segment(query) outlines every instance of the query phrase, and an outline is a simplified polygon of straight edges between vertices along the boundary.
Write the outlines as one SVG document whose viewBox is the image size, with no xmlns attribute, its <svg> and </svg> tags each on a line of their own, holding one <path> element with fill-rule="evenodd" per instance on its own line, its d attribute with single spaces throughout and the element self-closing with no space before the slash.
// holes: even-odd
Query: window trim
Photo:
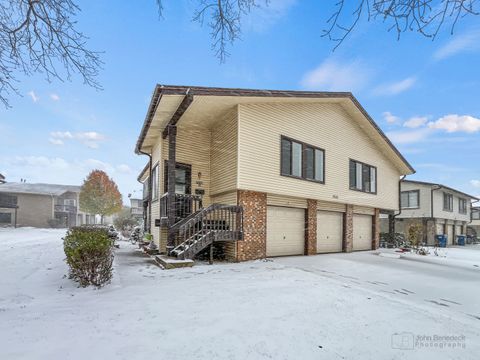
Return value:
<svg viewBox="0 0 480 360">
<path fill-rule="evenodd" d="M 377 195 L 378 187 L 378 169 L 376 166 L 368 164 L 364 162 L 349 158 L 348 167 L 348 174 L 349 188 L 350 190 L 364 193 L 368 194 Z M 357 185 L 353 186 L 350 183 L 350 162 L 352 162 L 362 164 L 362 170 L 364 165 L 375 169 L 375 192 L 361 190 L 356 187 L 356 186 Z M 369 172 L 371 176 L 371 169 Z M 363 176 L 363 170 L 362 172 L 362 178 Z"/>
<path fill-rule="evenodd" d="M 443 192 L 443 211 L 449 212 L 453 212 L 454 211 L 453 198 L 453 194 L 447 193 L 448 192 Z M 447 196 L 451 198 L 451 208 L 449 209 L 445 207 L 445 196 Z"/>
<path fill-rule="evenodd" d="M 158 200 L 159 198 L 159 191 L 160 187 L 159 180 L 159 164 L 158 162 L 153 166 L 152 167 L 152 175 L 151 173 L 152 181 L 152 192 L 150 195 L 151 201 L 154 202 Z M 155 192 L 155 177 L 156 179 L 157 188 Z M 156 170 L 156 177 L 154 176 L 155 172 Z"/>
<path fill-rule="evenodd" d="M 417 194 L 417 204 L 419 204 L 415 207 L 406 207 L 402 206 L 402 209 L 409 210 L 419 209 L 420 207 L 420 190 L 416 189 L 418 190 L 409 190 L 401 191 L 400 197 L 403 193 L 409 193 L 416 192 Z"/>
<path fill-rule="evenodd" d="M 468 205 L 467 199 L 460 197 L 458 198 L 459 202 L 459 207 L 458 209 L 460 214 L 468 214 L 468 208 L 467 203 Z M 465 203 L 465 208 L 464 211 L 461 207 L 461 202 L 464 201 Z"/>
<path fill-rule="evenodd" d="M 280 143 L 280 175 L 286 177 L 307 181 L 322 184 L 326 184 L 326 174 L 325 170 L 326 166 L 326 152 L 323 148 L 300 141 L 281 134 Z M 284 174 L 282 170 L 282 144 L 283 140 L 297 143 L 302 146 L 302 158 L 301 171 L 302 175 L 298 176 L 289 174 Z M 322 171 L 323 179 L 319 180 L 306 178 L 306 171 L 305 152 L 306 147 L 312 148 L 315 155 L 315 150 L 320 150 L 323 154 L 323 167 Z M 315 156 L 314 154 L 313 169 L 314 177 L 315 175 L 316 165 Z M 293 157 L 293 145 L 291 148 L 291 160 Z M 291 168 L 293 169 L 292 163 Z"/>
</svg>

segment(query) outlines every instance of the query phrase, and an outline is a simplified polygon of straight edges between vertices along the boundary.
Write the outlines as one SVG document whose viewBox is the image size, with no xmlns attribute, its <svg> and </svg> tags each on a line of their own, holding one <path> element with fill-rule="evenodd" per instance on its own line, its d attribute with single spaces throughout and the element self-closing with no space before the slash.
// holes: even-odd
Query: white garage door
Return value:
<svg viewBox="0 0 480 360">
<path fill-rule="evenodd" d="M 354 214 L 353 219 L 353 250 L 372 250 L 372 215 L 366 215 Z"/>
<path fill-rule="evenodd" d="M 447 234 L 448 238 L 447 239 L 447 243 L 448 245 L 452 245 L 453 243 L 454 232 L 453 225 L 447 225 Z"/>
<path fill-rule="evenodd" d="M 305 210 L 303 209 L 283 207 L 269 206 L 267 208 L 267 244 L 266 248 L 267 256 L 299 255 L 303 255 L 305 250 Z"/>
<path fill-rule="evenodd" d="M 342 251 L 343 237 L 343 213 L 339 212 L 321 211 L 317 211 L 317 253 L 340 252 Z"/>
</svg>

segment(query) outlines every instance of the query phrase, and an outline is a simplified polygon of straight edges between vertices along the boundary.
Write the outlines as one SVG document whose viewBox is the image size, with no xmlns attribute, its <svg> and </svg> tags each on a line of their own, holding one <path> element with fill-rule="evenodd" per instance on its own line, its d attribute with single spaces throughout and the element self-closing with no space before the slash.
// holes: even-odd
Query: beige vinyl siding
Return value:
<svg viewBox="0 0 480 360">
<path fill-rule="evenodd" d="M 224 118 L 213 126 L 211 133 L 211 193 L 212 195 L 234 190 L 236 189 L 237 177 L 237 148 L 238 144 L 237 137 L 237 113 L 236 109 L 226 114 Z"/>
<path fill-rule="evenodd" d="M 341 105 L 333 103 L 314 104 L 283 103 L 279 104 L 261 104 L 239 105 L 239 152 L 238 187 L 242 189 L 272 193 L 289 196 L 365 206 L 394 210 L 398 208 L 398 184 L 400 172 L 353 119 L 347 113 Z M 280 175 L 280 139 L 282 135 L 325 149 L 325 184 L 285 177 Z M 349 190 L 349 158 L 351 158 L 377 167 L 377 195 Z"/>
<path fill-rule="evenodd" d="M 208 129 L 196 126 L 184 126 L 181 121 L 177 127 L 176 148 L 176 162 L 191 165 L 192 187 L 192 194 L 195 194 L 195 189 L 199 187 L 197 183 L 198 177 L 198 173 L 201 172 L 202 187 L 205 191 L 205 195 L 203 199 L 204 206 L 208 206 L 210 203 L 210 150 L 211 135 Z M 160 184 L 161 192 L 164 193 L 164 161 L 168 159 L 168 137 L 163 141 L 160 180 Z"/>
<path fill-rule="evenodd" d="M 449 190 L 441 189 L 434 191 L 433 201 L 434 203 L 434 217 L 446 219 L 451 220 L 466 221 L 470 221 L 470 199 L 464 196 Z M 453 195 L 453 212 L 443 210 L 443 193 L 445 192 Z M 467 199 L 467 213 L 462 215 L 459 211 L 459 197 Z"/>
<path fill-rule="evenodd" d="M 353 207 L 353 211 L 356 215 L 357 214 L 374 215 L 375 211 L 375 209 L 368 207 L 359 206 L 355 206 Z"/>
<path fill-rule="evenodd" d="M 317 204 L 317 209 L 320 210 L 332 211 L 341 212 L 345 212 L 346 210 L 346 206 L 343 204 L 329 202 L 323 201 L 318 201 Z"/>
<path fill-rule="evenodd" d="M 150 203 L 151 211 L 150 233 L 151 233 L 158 247 L 160 243 L 160 227 L 155 227 L 155 220 L 160 218 L 160 208 L 159 198 L 163 195 L 159 185 L 158 193 L 156 200 Z M 162 153 L 162 138 L 160 137 L 157 143 L 154 147 L 151 154 L 152 158 L 152 172 L 155 167 L 158 163 L 158 183 L 160 186 L 160 182 L 161 176 L 160 177 L 161 170 L 161 165 L 160 165 Z M 153 187 L 152 189 L 151 200 L 153 197 Z"/>
<path fill-rule="evenodd" d="M 425 185 L 413 183 L 405 182 L 401 182 L 401 191 L 419 191 L 419 199 L 420 207 L 417 209 L 402 209 L 402 211 L 398 218 L 409 218 L 426 217 L 430 217 L 431 209 L 431 187 Z"/>
<path fill-rule="evenodd" d="M 230 205 L 236 205 L 238 204 L 237 195 L 237 190 L 213 196 L 212 197 L 212 203 L 216 203 Z"/>
<path fill-rule="evenodd" d="M 303 209 L 307 208 L 307 199 L 296 198 L 287 196 L 272 194 L 267 194 L 267 205 L 277 206 L 290 207 L 303 208 Z"/>
</svg>

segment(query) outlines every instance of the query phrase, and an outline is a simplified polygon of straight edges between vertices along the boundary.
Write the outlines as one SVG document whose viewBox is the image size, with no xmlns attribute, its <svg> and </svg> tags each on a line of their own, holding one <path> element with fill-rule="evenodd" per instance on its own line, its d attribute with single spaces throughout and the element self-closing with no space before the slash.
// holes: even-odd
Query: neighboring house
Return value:
<svg viewBox="0 0 480 360">
<path fill-rule="evenodd" d="M 2 184 L 6 182 L 5 177 L 4 175 L 0 174 L 0 184 Z"/>
<path fill-rule="evenodd" d="M 143 170 L 138 176 L 137 181 L 141 183 L 143 188 L 142 195 L 142 212 L 144 228 L 144 232 L 151 232 L 151 209 L 149 205 L 150 203 L 150 187 L 149 174 L 151 170 L 150 167 L 150 163 L 147 163 Z"/>
<path fill-rule="evenodd" d="M 175 86 L 156 86 L 136 148 L 136 153 L 148 155 L 151 161 L 139 178 L 151 189 L 148 207 L 150 230 L 161 251 L 180 257 L 191 258 L 215 241 L 223 245 L 228 259 L 239 261 L 285 255 L 307 255 L 319 253 L 375 249 L 379 241 L 379 212 L 393 213 L 399 206 L 399 181 L 401 176 L 414 173 L 413 169 L 353 96 L 349 93 L 255 90 Z"/>
<path fill-rule="evenodd" d="M 5 183 L 0 185 L 0 226 L 19 226 L 48 227 L 52 226 L 56 219 L 59 226 L 66 227 L 74 226 L 84 224 L 93 224 L 95 221 L 95 216 L 81 212 L 78 208 L 79 198 L 80 186 L 49 184 L 17 183 Z"/>
<path fill-rule="evenodd" d="M 472 207 L 472 212 L 471 221 L 467 226 L 467 234 L 475 236 L 480 237 L 480 207 Z"/>
<path fill-rule="evenodd" d="M 140 220 L 144 219 L 143 218 L 143 201 L 142 199 L 130 198 L 130 207 L 131 215 L 137 219 Z"/>
<path fill-rule="evenodd" d="M 409 227 L 413 224 L 417 224 L 421 225 L 423 241 L 430 245 L 435 244 L 435 235 L 439 235 L 443 234 L 447 235 L 447 244 L 451 245 L 455 243 L 457 235 L 465 235 L 467 226 L 471 220 L 471 205 L 473 200 L 479 200 L 475 197 L 449 187 L 440 184 L 409 180 L 403 180 L 401 183 L 401 213 L 396 217 L 395 226 L 396 232 L 404 233 L 406 237 Z"/>
</svg>

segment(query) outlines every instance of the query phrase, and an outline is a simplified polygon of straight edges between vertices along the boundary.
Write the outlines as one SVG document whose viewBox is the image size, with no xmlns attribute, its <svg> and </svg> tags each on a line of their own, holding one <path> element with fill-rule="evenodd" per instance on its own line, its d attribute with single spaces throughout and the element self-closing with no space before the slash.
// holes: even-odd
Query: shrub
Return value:
<svg viewBox="0 0 480 360">
<path fill-rule="evenodd" d="M 100 287 L 109 282 L 112 276 L 112 265 L 114 257 L 113 248 L 114 243 L 110 237 L 106 228 L 83 226 L 70 228 L 64 239 L 64 249 L 66 256 L 66 261 L 69 266 L 69 277 L 78 282 L 83 287 L 91 285 Z"/>
</svg>

